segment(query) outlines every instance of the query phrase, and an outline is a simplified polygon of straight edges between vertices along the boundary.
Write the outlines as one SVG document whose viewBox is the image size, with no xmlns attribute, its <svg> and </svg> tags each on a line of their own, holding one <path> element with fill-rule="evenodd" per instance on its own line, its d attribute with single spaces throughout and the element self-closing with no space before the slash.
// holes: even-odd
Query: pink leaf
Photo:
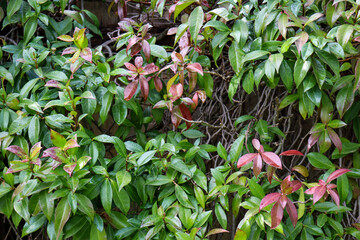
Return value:
<svg viewBox="0 0 360 240">
<path fill-rule="evenodd" d="M 62 163 L 66 161 L 66 157 L 63 151 L 58 147 L 51 147 L 53 148 L 46 149 L 43 153 L 42 157 L 50 157 L 59 162 Z"/>
<path fill-rule="evenodd" d="M 195 110 L 198 104 L 198 93 L 196 92 L 193 97 L 192 99 L 193 103 L 191 106 L 193 110 Z"/>
<path fill-rule="evenodd" d="M 327 184 L 327 189 L 332 189 L 337 187 L 337 185 L 335 184 Z"/>
<path fill-rule="evenodd" d="M 272 180 L 272 178 L 275 172 L 275 168 L 269 165 L 267 165 L 267 177 L 270 184 L 271 184 Z"/>
<path fill-rule="evenodd" d="M 69 47 L 65 49 L 64 49 L 62 53 L 62 55 L 71 54 L 75 53 L 78 49 L 74 47 Z"/>
<path fill-rule="evenodd" d="M 280 193 L 271 193 L 267 195 L 261 200 L 261 201 L 259 209 L 259 211 L 263 209 L 265 207 L 273 203 L 278 201 L 281 195 Z"/>
<path fill-rule="evenodd" d="M 321 199 L 326 192 L 326 186 L 319 186 L 313 194 L 313 202 L 314 204 Z"/>
<path fill-rule="evenodd" d="M 309 151 L 312 146 L 319 140 L 321 133 L 322 132 L 318 132 L 318 133 L 311 134 L 308 140 L 307 152 L 308 151 Z"/>
<path fill-rule="evenodd" d="M 297 48 L 299 55 L 304 44 L 308 41 L 309 35 L 304 31 L 300 33 L 300 38 L 295 41 L 295 44 Z"/>
<path fill-rule="evenodd" d="M 41 162 L 40 158 L 36 158 L 36 159 L 31 161 L 31 163 L 36 165 L 41 166 Z"/>
<path fill-rule="evenodd" d="M 149 92 L 149 86 L 148 82 L 144 79 L 143 78 L 145 77 L 141 76 L 140 77 L 140 86 L 142 94 L 143 94 L 144 102 L 147 100 Z"/>
<path fill-rule="evenodd" d="M 314 186 L 316 187 L 312 187 L 306 190 L 305 193 L 311 195 L 315 193 L 315 190 L 316 192 L 319 187 L 320 186 Z"/>
<path fill-rule="evenodd" d="M 171 94 L 170 98 L 172 102 L 176 101 L 178 99 L 182 96 L 183 92 L 183 88 L 182 84 L 178 83 L 179 84 L 172 85 L 169 90 L 170 95 Z"/>
<path fill-rule="evenodd" d="M 21 147 L 14 145 L 8 147 L 4 150 L 10 151 L 9 152 L 13 153 L 22 159 L 27 158 L 27 154 L 26 153 Z"/>
<path fill-rule="evenodd" d="M 143 68 L 144 72 L 141 74 L 146 75 L 151 74 L 158 71 L 159 69 L 160 68 L 153 63 L 147 65 Z"/>
<path fill-rule="evenodd" d="M 75 134 L 74 138 L 67 141 L 63 148 L 64 151 L 67 151 L 69 149 L 79 147 L 81 146 L 77 143 L 77 135 Z"/>
<path fill-rule="evenodd" d="M 137 68 L 132 64 L 127 62 L 123 64 L 125 65 L 125 67 L 132 72 L 135 72 L 136 74 L 137 70 Z"/>
<path fill-rule="evenodd" d="M 261 145 L 258 139 L 253 139 L 252 142 L 252 144 L 257 151 L 259 151 L 261 146 Z"/>
<path fill-rule="evenodd" d="M 287 199 L 289 199 L 285 196 L 287 195 L 281 195 L 280 199 L 279 200 L 280 206 L 284 209 L 287 203 Z"/>
<path fill-rule="evenodd" d="M 138 69 L 142 67 L 143 63 L 143 58 L 139 56 L 140 57 L 136 57 L 135 60 L 135 67 Z"/>
<path fill-rule="evenodd" d="M 152 107 L 155 108 L 162 108 L 167 106 L 165 101 L 163 100 L 162 100 L 158 102 Z"/>
<path fill-rule="evenodd" d="M 163 86 L 163 84 L 159 77 L 155 77 L 154 80 L 154 84 L 157 91 L 160 92 L 162 90 Z"/>
<path fill-rule="evenodd" d="M 143 40 L 142 43 L 142 49 L 146 58 L 147 62 L 148 60 L 149 62 L 151 53 L 150 44 L 145 40 Z"/>
<path fill-rule="evenodd" d="M 191 63 L 193 64 L 188 64 L 186 68 L 187 70 L 192 72 L 196 72 L 202 75 L 203 75 L 203 71 L 202 66 L 198 63 Z"/>
<path fill-rule="evenodd" d="M 74 168 L 75 170 L 76 164 L 77 163 L 68 163 L 70 164 L 66 164 L 63 168 L 70 176 L 72 175 Z"/>
<path fill-rule="evenodd" d="M 194 103 L 192 99 L 188 97 L 184 97 L 182 98 L 181 99 L 181 100 L 184 104 L 189 105 L 193 105 Z"/>
<path fill-rule="evenodd" d="M 326 182 L 326 183 L 330 183 L 330 182 L 344 174 L 346 174 L 346 173 L 351 171 L 348 169 L 339 169 L 330 174 Z"/>
<path fill-rule="evenodd" d="M 339 151 L 340 154 L 342 150 L 342 144 L 340 139 L 337 133 L 331 128 L 327 128 L 328 133 L 331 140 Z"/>
<path fill-rule="evenodd" d="M 191 92 L 195 89 L 197 81 L 197 73 L 193 72 L 189 72 L 188 74 L 189 80 L 189 92 Z"/>
<path fill-rule="evenodd" d="M 276 202 L 273 207 L 271 211 L 271 229 L 273 229 L 277 227 L 281 222 L 281 220 L 283 216 L 283 209 L 280 204 L 279 202 Z"/>
<path fill-rule="evenodd" d="M 247 154 L 246 154 L 239 158 L 237 165 L 238 169 L 239 168 L 247 164 L 252 161 L 256 156 L 257 158 L 258 153 L 249 153 Z"/>
<path fill-rule="evenodd" d="M 287 150 L 289 151 L 285 151 L 280 154 L 280 156 L 294 156 L 292 155 L 304 156 L 304 154 L 296 150 Z"/>
<path fill-rule="evenodd" d="M 275 153 L 271 152 L 265 152 L 261 153 L 261 155 L 264 161 L 268 164 L 272 166 L 277 168 L 282 169 L 282 164 L 280 158 Z"/>
<path fill-rule="evenodd" d="M 183 58 L 181 54 L 174 51 L 173 51 L 171 55 L 172 61 L 181 63 L 184 62 Z"/>
<path fill-rule="evenodd" d="M 260 154 L 257 154 L 256 158 L 255 156 L 253 163 L 254 161 L 253 168 L 254 174 L 256 177 L 260 174 L 262 167 L 262 160 Z"/>
<path fill-rule="evenodd" d="M 172 35 L 176 34 L 178 28 L 176 27 L 172 27 L 174 28 L 170 28 L 167 33 L 167 35 Z"/>
<path fill-rule="evenodd" d="M 180 110 L 183 117 L 188 120 L 192 121 L 192 117 L 190 112 L 188 108 L 187 108 L 185 104 L 184 105 L 183 103 L 179 105 Z M 187 128 L 188 130 L 191 126 L 191 122 L 187 122 L 186 120 L 185 124 L 186 123 Z"/>
<path fill-rule="evenodd" d="M 138 80 L 134 81 L 127 85 L 124 90 L 124 100 L 129 101 L 133 96 L 135 94 L 138 87 L 138 81 L 136 81 Z"/>
<path fill-rule="evenodd" d="M 80 56 L 85 60 L 91 63 L 92 61 L 92 53 L 90 48 L 88 47 L 86 48 L 85 48 L 80 52 Z"/>
<path fill-rule="evenodd" d="M 53 87 L 61 89 L 64 87 L 62 84 L 55 80 L 50 80 L 46 82 L 45 86 L 48 87 Z"/>
<path fill-rule="evenodd" d="M 206 95 L 205 91 L 201 90 L 199 90 L 195 92 L 198 93 L 198 96 L 202 102 L 203 104 L 206 100 Z"/>
<path fill-rule="evenodd" d="M 142 45 L 141 45 L 139 43 L 135 44 L 131 49 L 131 53 L 130 56 L 132 57 L 136 55 L 141 51 L 142 47 Z"/>
<path fill-rule="evenodd" d="M 340 204 L 340 200 L 338 195 L 336 191 L 331 189 L 328 189 L 328 191 L 330 195 L 338 207 Z"/>
<path fill-rule="evenodd" d="M 30 159 L 32 159 L 38 155 L 42 147 L 41 146 L 41 142 L 36 142 L 38 143 L 34 144 L 30 151 Z"/>
<path fill-rule="evenodd" d="M 290 181 L 290 186 L 292 189 L 291 193 L 295 192 L 299 189 L 301 188 L 302 184 L 300 181 L 296 180 L 295 180 L 291 182 Z"/>
<path fill-rule="evenodd" d="M 287 202 L 286 209 L 289 215 L 291 221 L 294 227 L 295 228 L 298 218 L 298 214 L 295 206 L 291 200 L 287 198 Z"/>
</svg>

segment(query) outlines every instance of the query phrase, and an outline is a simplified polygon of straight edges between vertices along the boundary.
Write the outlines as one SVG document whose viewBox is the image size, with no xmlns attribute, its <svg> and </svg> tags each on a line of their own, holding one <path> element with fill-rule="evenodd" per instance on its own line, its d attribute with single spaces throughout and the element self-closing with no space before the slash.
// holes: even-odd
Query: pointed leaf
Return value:
<svg viewBox="0 0 360 240">
<path fill-rule="evenodd" d="M 332 173 L 331 173 L 327 179 L 326 183 L 330 183 L 330 182 L 348 172 L 350 172 L 350 170 L 348 169 L 339 169 L 337 170 Z"/>
<path fill-rule="evenodd" d="M 271 229 L 273 229 L 280 225 L 283 215 L 283 208 L 281 206 L 280 201 L 276 202 L 271 211 Z"/>
<path fill-rule="evenodd" d="M 279 156 L 272 152 L 262 152 L 261 155 L 264 161 L 268 164 L 272 166 L 277 168 L 282 169 L 282 164 L 280 159 Z"/>
<path fill-rule="evenodd" d="M 288 198 L 287 199 L 286 209 L 289 215 L 291 221 L 294 227 L 295 228 L 298 218 L 298 214 L 295 206 L 293 202 Z"/>
<path fill-rule="evenodd" d="M 261 200 L 260 204 L 259 211 L 261 210 L 265 207 L 273 203 L 278 201 L 281 195 L 281 193 L 271 193 L 267 195 Z"/>
<path fill-rule="evenodd" d="M 258 153 L 249 153 L 247 154 L 246 154 L 239 158 L 237 165 L 238 169 L 239 168 L 245 165 L 250 162 L 256 157 L 257 157 Z"/>
</svg>

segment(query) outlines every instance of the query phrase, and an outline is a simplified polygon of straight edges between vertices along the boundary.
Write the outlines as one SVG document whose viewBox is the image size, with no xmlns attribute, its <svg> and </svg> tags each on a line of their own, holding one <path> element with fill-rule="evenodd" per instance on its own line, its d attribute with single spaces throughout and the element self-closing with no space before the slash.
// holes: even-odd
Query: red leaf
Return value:
<svg viewBox="0 0 360 240">
<path fill-rule="evenodd" d="M 91 63 L 92 61 L 92 53 L 90 48 L 88 47 L 86 48 L 85 48 L 80 52 L 80 56 L 85 60 Z"/>
<path fill-rule="evenodd" d="M 292 189 L 291 193 L 295 192 L 299 189 L 301 188 L 302 184 L 300 181 L 296 180 L 290 182 L 290 186 Z"/>
<path fill-rule="evenodd" d="M 304 156 L 304 154 L 296 150 L 287 150 L 289 151 L 285 151 L 280 154 L 280 156 L 294 156 L 292 155 Z"/>
<path fill-rule="evenodd" d="M 190 71 L 188 75 L 189 79 L 189 92 L 191 92 L 195 89 L 197 81 L 197 73 L 191 72 Z"/>
<path fill-rule="evenodd" d="M 12 153 L 13 153 L 22 159 L 23 159 L 27 158 L 27 154 L 26 153 L 21 147 L 14 145 L 7 147 L 6 150 Z"/>
<path fill-rule="evenodd" d="M 271 152 L 265 152 L 261 153 L 261 155 L 264 161 L 268 164 L 272 166 L 277 168 L 282 169 L 282 164 L 280 158 L 275 153 Z"/>
<path fill-rule="evenodd" d="M 313 194 L 313 202 L 314 204 L 321 199 L 326 192 L 327 188 L 326 190 L 326 186 L 319 186 Z"/>
<path fill-rule="evenodd" d="M 183 103 L 179 105 L 180 110 L 183 117 L 188 120 L 192 121 L 192 117 L 190 112 L 188 108 L 184 105 L 186 104 L 184 104 Z M 186 123 L 187 128 L 188 130 L 191 126 L 191 122 L 187 122 L 186 120 L 185 124 Z"/>
<path fill-rule="evenodd" d="M 151 74 L 158 71 L 159 69 L 160 68 L 153 63 L 147 65 L 142 69 L 144 70 L 143 73 L 140 74 L 145 75 Z"/>
<path fill-rule="evenodd" d="M 134 37 L 130 38 L 128 42 L 130 43 L 127 45 L 126 52 L 128 52 L 130 48 L 131 48 L 141 39 L 136 36 L 132 36 Z"/>
<path fill-rule="evenodd" d="M 134 81 L 127 85 L 124 90 L 124 100 L 129 101 L 133 96 L 135 94 L 138 87 L 138 81 L 136 81 L 138 80 Z"/>
<path fill-rule="evenodd" d="M 330 195 L 338 207 L 340 204 L 340 200 L 338 195 L 336 191 L 331 189 L 328 189 L 328 191 Z"/>
<path fill-rule="evenodd" d="M 265 207 L 273 203 L 278 201 L 281 195 L 281 193 L 271 193 L 267 195 L 261 200 L 261 201 L 259 209 L 259 211 L 263 209 Z"/>
<path fill-rule="evenodd" d="M 272 180 L 272 176 L 273 176 L 275 172 L 275 168 L 269 165 L 267 165 L 267 177 L 270 184 L 271 184 Z"/>
<path fill-rule="evenodd" d="M 132 57 L 136 55 L 141 51 L 142 47 L 138 42 L 137 44 L 136 44 L 131 48 L 131 52 L 130 56 Z"/>
<path fill-rule="evenodd" d="M 339 151 L 340 154 L 342 150 L 342 144 L 340 139 L 337 133 L 331 128 L 327 128 L 328 133 L 331 140 Z"/>
<path fill-rule="evenodd" d="M 252 144 L 257 151 L 259 151 L 261 146 L 261 145 L 258 139 L 253 139 L 252 142 Z"/>
<path fill-rule="evenodd" d="M 246 154 L 239 158 L 237 165 L 238 169 L 239 168 L 247 164 L 252 161 L 256 156 L 257 158 L 258 153 L 249 153 L 247 154 Z"/>
<path fill-rule="evenodd" d="M 273 229 L 277 227 L 281 222 L 281 220 L 283 216 L 283 209 L 280 204 L 280 202 L 276 202 L 273 207 L 271 211 L 271 229 Z"/>
<path fill-rule="evenodd" d="M 182 96 L 183 92 L 183 88 L 182 84 L 178 83 L 179 84 L 172 85 L 169 90 L 170 95 L 171 94 L 170 98 L 172 102 L 176 101 L 178 99 Z"/>
<path fill-rule="evenodd" d="M 64 49 L 62 53 L 62 55 L 71 54 L 75 53 L 78 49 L 74 47 L 69 47 L 65 49 Z"/>
<path fill-rule="evenodd" d="M 256 158 L 255 156 L 253 163 L 254 161 L 253 168 L 254 174 L 256 177 L 260 174 L 262 167 L 262 160 L 260 154 L 257 154 Z"/>
<path fill-rule="evenodd" d="M 202 75 L 203 75 L 203 71 L 202 66 L 198 63 L 191 63 L 193 64 L 188 64 L 186 68 L 187 70 L 192 72 L 196 72 Z"/>
<path fill-rule="evenodd" d="M 143 40 L 142 43 L 142 49 L 146 58 L 147 62 L 148 61 L 150 60 L 150 56 L 151 52 L 150 45 L 146 40 Z"/>
<path fill-rule="evenodd" d="M 162 90 L 163 86 L 163 84 L 159 77 L 155 77 L 154 80 L 154 84 L 157 91 L 160 92 Z"/>
<path fill-rule="evenodd" d="M 339 169 L 330 174 L 328 178 L 327 179 L 326 183 L 330 183 L 330 182 L 344 174 L 346 174 L 346 173 L 351 171 L 348 169 Z"/>
<path fill-rule="evenodd" d="M 294 227 L 295 228 L 298 218 L 298 216 L 297 211 L 295 206 L 291 200 L 287 198 L 287 202 L 286 209 L 289 215 L 291 221 Z"/>
<path fill-rule="evenodd" d="M 175 106 L 173 109 L 171 116 L 171 120 L 172 122 L 175 127 L 176 128 L 177 128 L 181 121 L 181 119 L 176 115 L 181 115 L 181 113 L 178 106 Z"/>
<path fill-rule="evenodd" d="M 136 73 L 137 72 L 137 68 L 132 64 L 127 62 L 123 64 L 125 65 L 125 67 L 132 72 Z"/>
<path fill-rule="evenodd" d="M 319 140 L 321 133 L 320 131 L 319 133 L 317 133 L 311 134 L 308 140 L 307 152 L 308 151 L 309 151 L 312 146 Z"/>
<path fill-rule="evenodd" d="M 149 91 L 149 85 L 148 83 L 143 76 L 140 76 L 140 85 L 141 91 L 143 95 L 144 101 L 146 101 L 148 97 Z"/>
</svg>

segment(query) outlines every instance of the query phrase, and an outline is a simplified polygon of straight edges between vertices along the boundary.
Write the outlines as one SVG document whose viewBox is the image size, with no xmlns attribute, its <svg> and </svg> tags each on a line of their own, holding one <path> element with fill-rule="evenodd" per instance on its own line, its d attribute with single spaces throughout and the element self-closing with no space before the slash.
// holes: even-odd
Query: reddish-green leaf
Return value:
<svg viewBox="0 0 360 240">
<path fill-rule="evenodd" d="M 196 72 L 202 75 L 203 75 L 203 71 L 202 66 L 198 63 L 191 63 L 193 64 L 188 64 L 186 68 L 187 70 L 192 72 Z"/>
<path fill-rule="evenodd" d="M 337 148 L 338 148 L 340 154 L 342 150 L 342 144 L 340 139 L 338 135 L 332 128 L 328 127 L 327 130 L 328 133 L 331 140 L 336 147 Z"/>
<path fill-rule="evenodd" d="M 7 147 L 6 150 L 12 153 L 13 153 L 22 159 L 26 159 L 28 157 L 24 150 L 21 147 L 14 145 Z"/>
<path fill-rule="evenodd" d="M 65 137 L 51 129 L 50 131 L 50 135 L 52 143 L 57 147 L 62 148 L 65 146 L 66 142 L 66 141 Z"/>
<path fill-rule="evenodd" d="M 261 210 L 265 207 L 273 203 L 278 201 L 281 195 L 281 193 L 271 193 L 267 195 L 261 200 L 259 211 L 260 210 Z"/>
<path fill-rule="evenodd" d="M 298 218 L 298 214 L 295 206 L 288 197 L 287 200 L 286 209 L 289 215 L 291 221 L 294 227 L 295 228 Z"/>
<path fill-rule="evenodd" d="M 129 101 L 133 96 L 135 94 L 138 87 L 138 81 L 136 81 L 138 80 L 134 81 L 127 85 L 124 90 L 124 100 Z"/>
<path fill-rule="evenodd" d="M 281 206 L 280 201 L 279 201 L 275 203 L 271 211 L 271 229 L 273 229 L 277 227 L 281 222 L 283 215 L 283 208 Z"/>
<path fill-rule="evenodd" d="M 65 224 L 68 220 L 70 216 L 71 211 L 70 206 L 67 200 L 67 198 L 62 198 L 56 208 L 55 213 L 54 228 L 55 226 L 56 239 L 59 239 L 61 234 L 62 234 L 62 231 Z"/>
</svg>

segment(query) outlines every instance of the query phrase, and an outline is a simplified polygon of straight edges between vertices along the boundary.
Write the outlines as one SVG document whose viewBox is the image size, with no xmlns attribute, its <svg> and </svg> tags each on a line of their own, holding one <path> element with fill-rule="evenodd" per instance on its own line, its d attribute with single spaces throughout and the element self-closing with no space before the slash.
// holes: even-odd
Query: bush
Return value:
<svg viewBox="0 0 360 240">
<path fill-rule="evenodd" d="M 95 14 L 71 4 L 66 0 L 10 0 L 0 3 L 0 17 L 2 24 L 0 55 L 1 62 L 0 119 L 0 211 L 9 223 L 13 238 L 42 236 L 52 239 L 293 239 L 343 239 L 360 238 L 360 226 L 358 222 L 360 162 L 359 148 L 360 126 L 358 97 L 359 81 L 359 43 L 358 3 L 353 1 L 237 1 L 227 0 L 214 2 L 187 0 L 175 2 L 156 0 L 150 2 L 139 1 L 139 18 L 127 17 L 127 7 L 133 7 L 130 2 L 114 1 L 109 5 L 109 14 L 115 6 L 119 21 L 118 29 L 108 34 L 108 42 Z M 167 23 L 168 29 L 160 28 L 162 35 L 151 24 L 154 18 Z"/>
</svg>

